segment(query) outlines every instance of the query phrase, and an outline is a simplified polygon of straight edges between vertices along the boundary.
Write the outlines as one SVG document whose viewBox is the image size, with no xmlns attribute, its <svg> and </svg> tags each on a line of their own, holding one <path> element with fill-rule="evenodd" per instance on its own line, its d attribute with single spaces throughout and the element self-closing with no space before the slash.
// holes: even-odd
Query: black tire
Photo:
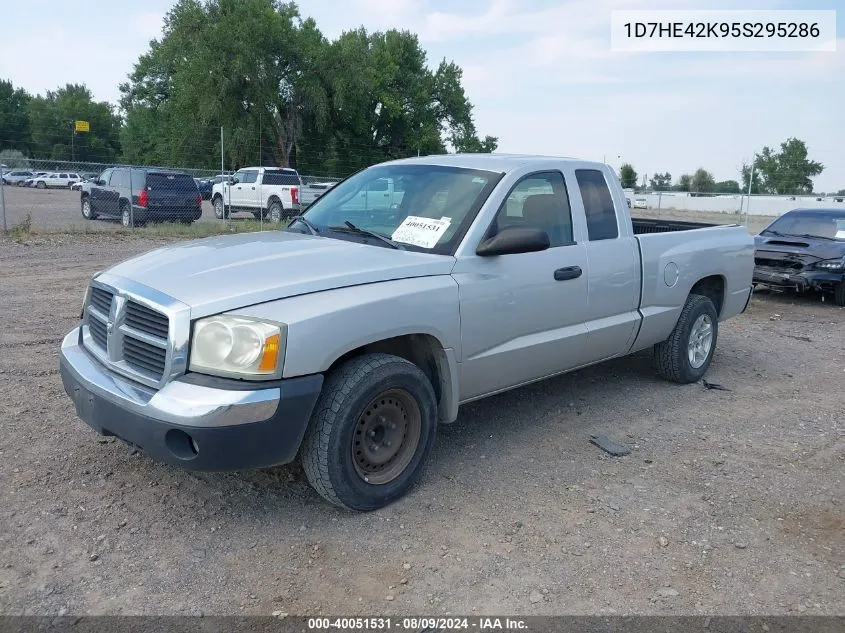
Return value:
<svg viewBox="0 0 845 633">
<path fill-rule="evenodd" d="M 46 187 L 46 183 L 43 181 L 38 181 L 36 184 L 36 188 L 41 189 L 45 189 Z"/>
<path fill-rule="evenodd" d="M 129 204 L 124 202 L 120 206 L 120 212 L 121 224 L 126 228 L 134 228 L 132 227 L 141 223 L 135 221 L 133 225 L 134 218 L 132 216 Z"/>
<path fill-rule="evenodd" d="M 275 200 L 270 203 L 267 213 L 268 220 L 278 223 L 282 222 L 285 217 L 285 211 L 281 201 Z"/>
<path fill-rule="evenodd" d="M 680 316 L 669 338 L 654 346 L 654 359 L 658 373 L 668 380 L 683 384 L 695 383 L 702 378 L 709 368 L 716 347 L 718 335 L 718 314 L 712 301 L 706 296 L 690 294 L 683 308 Z M 697 359 L 695 363 L 690 358 L 694 326 L 698 325 L 700 318 L 705 325 L 709 321 L 712 335 L 703 360 L 699 366 Z M 704 354 L 703 349 L 698 350 Z"/>
<path fill-rule="evenodd" d="M 92 210 L 88 196 L 84 196 L 81 201 L 81 213 L 84 218 L 88 220 L 94 220 L 98 217 L 97 213 Z"/>
<path fill-rule="evenodd" d="M 226 207 L 221 196 L 216 196 L 213 201 L 214 212 L 217 219 L 223 219 L 230 216 L 230 210 L 226 208 Z"/>
<path fill-rule="evenodd" d="M 834 301 L 836 305 L 841 307 L 845 307 L 845 279 L 837 284 L 834 290 Z"/>
<path fill-rule="evenodd" d="M 418 480 L 434 444 L 438 423 L 436 397 L 430 381 L 417 366 L 402 358 L 386 354 L 367 354 L 350 360 L 335 369 L 327 376 L 302 445 L 301 460 L 308 481 L 319 494 L 332 504 L 356 511 L 372 511 L 386 506 L 407 494 Z M 385 453 L 390 454 L 392 446 L 387 440 L 389 432 L 400 438 L 393 457 L 384 464 L 372 464 L 363 456 L 361 449 L 373 455 L 373 445 L 385 441 L 375 448 L 387 447 Z M 396 404 L 392 397 L 407 398 L 405 407 Z M 393 420 L 398 420 L 401 427 L 398 431 Z M 361 446 L 363 440 L 368 446 Z"/>
</svg>

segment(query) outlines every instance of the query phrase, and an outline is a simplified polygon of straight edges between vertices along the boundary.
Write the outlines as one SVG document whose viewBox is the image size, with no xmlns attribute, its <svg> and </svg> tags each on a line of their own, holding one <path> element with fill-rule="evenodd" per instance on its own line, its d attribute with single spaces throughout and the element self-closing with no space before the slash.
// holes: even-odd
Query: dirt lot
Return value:
<svg viewBox="0 0 845 633">
<path fill-rule="evenodd" d="M 80 192 L 65 190 L 44 190 L 5 186 L 7 222 L 9 228 L 22 221 L 29 213 L 33 227 L 40 230 L 59 231 L 68 229 L 94 231 L 113 230 L 121 228 L 118 222 L 110 220 L 87 221 L 82 216 L 80 210 Z M 632 213 L 635 217 L 676 219 L 724 224 L 741 223 L 744 219 L 734 214 L 669 210 L 633 209 Z M 750 216 L 748 222 L 749 231 L 756 233 L 770 223 L 774 218 L 766 216 Z M 203 215 L 200 221 L 222 222 L 215 218 L 211 203 L 206 200 L 203 204 Z M 238 213 L 234 219 L 251 218 L 250 214 Z"/>
<path fill-rule="evenodd" d="M 708 379 L 730 391 L 669 384 L 654 376 L 647 353 L 619 360 L 466 406 L 455 424 L 441 427 L 431 466 L 415 493 L 389 508 L 364 516 L 330 508 L 309 488 L 298 466 L 244 473 L 194 474 L 157 464 L 121 445 L 98 437 L 77 419 L 56 372 L 59 340 L 75 323 L 88 275 L 157 243 L 118 236 L 42 236 L 25 245 L 0 240 L 0 424 L 0 612 L 7 614 L 269 614 L 277 610 L 292 614 L 598 614 L 602 613 L 727 614 L 842 614 L 845 607 L 845 432 L 842 403 L 845 380 L 845 310 L 816 300 L 758 294 L 745 314 L 724 324 Z M 632 445 L 631 456 L 612 459 L 587 442 L 590 433 L 603 433 Z"/>
</svg>

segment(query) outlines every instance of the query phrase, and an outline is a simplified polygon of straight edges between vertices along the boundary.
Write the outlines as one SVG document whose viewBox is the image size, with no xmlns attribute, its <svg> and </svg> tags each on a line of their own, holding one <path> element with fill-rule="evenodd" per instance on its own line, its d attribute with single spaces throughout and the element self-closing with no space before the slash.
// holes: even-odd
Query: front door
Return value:
<svg viewBox="0 0 845 633">
<path fill-rule="evenodd" d="M 107 215 L 106 209 L 108 204 L 108 196 L 106 190 L 109 184 L 113 169 L 107 169 L 99 175 L 97 179 L 92 186 L 90 190 L 90 203 L 93 212 L 100 215 Z"/>
<path fill-rule="evenodd" d="M 587 259 L 584 245 L 575 242 L 568 194 L 562 173 L 555 171 L 527 175 L 514 186 L 499 211 L 486 236 L 490 237 L 506 226 L 534 227 L 546 231 L 550 239 L 550 248 L 540 252 L 464 258 L 458 261 L 453 273 L 459 287 L 462 340 L 461 400 L 464 401 L 558 373 L 584 364 L 589 355 L 586 345 L 587 332 L 584 315 L 587 299 Z"/>
</svg>

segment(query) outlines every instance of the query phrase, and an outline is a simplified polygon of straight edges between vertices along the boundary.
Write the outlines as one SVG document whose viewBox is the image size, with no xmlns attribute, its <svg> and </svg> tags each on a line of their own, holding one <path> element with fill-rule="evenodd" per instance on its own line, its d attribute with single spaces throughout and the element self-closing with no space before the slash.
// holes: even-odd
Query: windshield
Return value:
<svg viewBox="0 0 845 633">
<path fill-rule="evenodd" d="M 441 254 L 453 253 L 484 201 L 501 178 L 502 173 L 434 165 L 393 164 L 371 167 L 356 174 L 326 192 L 302 216 L 325 236 L 354 239 L 381 246 L 390 245 L 363 233 L 375 232 L 411 250 Z M 296 222 L 291 230 L 309 232 L 302 222 Z"/>
<path fill-rule="evenodd" d="M 793 236 L 811 236 L 845 241 L 845 211 L 814 211 L 791 212 L 782 216 L 766 228 L 763 232 L 773 232 Z"/>
</svg>

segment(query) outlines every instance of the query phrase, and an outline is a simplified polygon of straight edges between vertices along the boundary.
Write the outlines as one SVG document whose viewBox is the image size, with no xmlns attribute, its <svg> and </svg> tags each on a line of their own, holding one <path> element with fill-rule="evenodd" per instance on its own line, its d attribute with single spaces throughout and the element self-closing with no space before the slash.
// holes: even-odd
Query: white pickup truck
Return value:
<svg viewBox="0 0 845 633">
<path fill-rule="evenodd" d="M 277 222 L 300 213 L 302 209 L 300 198 L 302 182 L 296 170 L 285 168 L 250 167 L 238 170 L 233 176 L 231 183 L 224 181 L 213 185 L 211 199 L 217 219 L 229 218 L 233 212 L 250 212 L 256 219 L 263 218 Z"/>
<path fill-rule="evenodd" d="M 453 423 L 462 404 L 555 375 L 642 350 L 653 349 L 656 371 L 672 382 L 700 381 L 714 357 L 720 323 L 745 311 L 751 296 L 755 242 L 744 227 L 632 219 L 616 174 L 605 164 L 561 158 L 492 155 L 427 156 L 373 165 L 330 189 L 284 230 L 236 234 L 168 246 L 125 261 L 93 277 L 87 290 L 81 323 L 68 334 L 61 347 L 61 376 L 80 418 L 103 435 L 115 435 L 160 461 L 196 470 L 236 470 L 288 463 L 299 456 L 310 484 L 328 501 L 354 510 L 373 510 L 400 498 L 413 486 L 432 450 L 439 423 Z"/>
</svg>

